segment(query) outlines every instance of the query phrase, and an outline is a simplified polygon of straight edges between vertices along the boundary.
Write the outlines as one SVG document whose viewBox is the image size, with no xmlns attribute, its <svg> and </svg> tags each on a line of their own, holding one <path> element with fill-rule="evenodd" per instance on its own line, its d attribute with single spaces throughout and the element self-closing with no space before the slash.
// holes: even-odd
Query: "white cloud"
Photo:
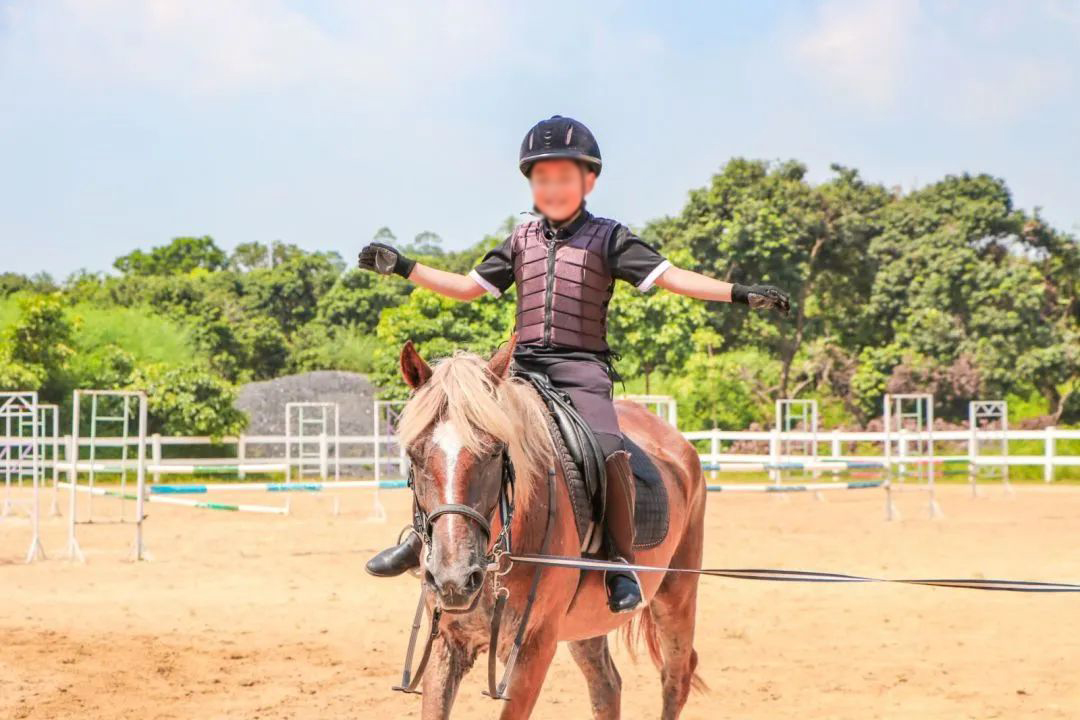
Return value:
<svg viewBox="0 0 1080 720">
<path fill-rule="evenodd" d="M 803 39 L 795 45 L 795 59 L 805 71 L 815 76 L 837 91 L 860 103 L 879 108 L 890 106 L 898 95 L 909 50 L 911 33 L 920 15 L 918 0 L 831 0 L 820 6 L 813 25 L 805 31 Z"/>
<path fill-rule="evenodd" d="M 869 115 L 900 112 L 901 107 L 922 109 L 931 119 L 964 125 L 1009 124 L 1070 93 L 1076 82 L 1076 65 L 1051 48 L 1068 38 L 1071 15 L 1063 5 L 1051 3 L 957 2 L 920 7 L 918 0 L 828 0 L 818 8 L 809 27 L 789 28 L 782 41 L 793 50 L 787 56 L 797 74 L 804 76 L 822 97 L 836 98 Z M 1056 24 L 1063 29 L 1053 37 L 1047 31 Z"/>
<path fill-rule="evenodd" d="M 941 92 L 940 110 L 948 119 L 964 123 L 1011 122 L 1036 112 L 1042 104 L 1051 100 L 1070 84 L 1071 78 L 1067 65 L 1056 61 L 1030 57 L 1014 56 L 1010 53 L 982 61 L 979 69 L 960 74 L 950 92 Z"/>
<path fill-rule="evenodd" d="M 62 78 L 82 86 L 113 88 L 134 85 L 183 94 L 199 95 L 272 90 L 300 86 L 331 87 L 336 91 L 375 91 L 397 95 L 409 90 L 451 81 L 499 53 L 511 32 L 500 3 L 478 1 L 435 4 L 334 2 L 321 5 L 318 18 L 295 9 L 282 0 L 232 0 L 225 2 L 162 0 L 98 0 L 92 3 L 71 1 L 54 5 L 25 4 L 10 13 L 10 33 Z"/>
</svg>

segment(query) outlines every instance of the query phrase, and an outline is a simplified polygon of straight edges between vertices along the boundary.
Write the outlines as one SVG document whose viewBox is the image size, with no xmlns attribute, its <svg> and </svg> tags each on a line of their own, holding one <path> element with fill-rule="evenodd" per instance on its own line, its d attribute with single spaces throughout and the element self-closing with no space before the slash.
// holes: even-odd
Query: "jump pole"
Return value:
<svg viewBox="0 0 1080 720">
<path fill-rule="evenodd" d="M 169 464 L 150 464 L 146 466 L 147 471 L 156 474 L 182 474 L 186 475 L 203 474 L 238 474 L 246 472 L 253 473 L 267 473 L 284 472 L 285 464 L 206 465 L 184 464 L 167 463 Z M 92 470 L 97 474 L 120 474 L 137 468 L 136 461 L 127 461 L 123 463 L 93 462 L 81 461 L 73 466 L 79 471 L 87 472 Z M 60 468 L 71 471 L 72 463 L 59 463 Z"/>
<path fill-rule="evenodd" d="M 877 480 L 873 481 L 852 481 L 844 483 L 808 483 L 796 485 L 790 484 L 761 483 L 751 484 L 717 484 L 707 485 L 707 491 L 712 492 L 741 493 L 773 493 L 812 492 L 884 488 L 887 484 L 887 480 Z"/>
<path fill-rule="evenodd" d="M 323 483 L 318 482 L 266 483 L 232 483 L 157 485 L 150 487 L 150 495 L 205 494 L 219 492 L 237 492 L 252 491 L 275 492 L 318 492 L 345 489 L 398 489 L 407 487 L 406 481 L 381 481 L 364 480 L 360 481 L 343 481 Z"/>
<path fill-rule="evenodd" d="M 154 494 L 144 498 L 145 502 L 226 511 L 286 515 L 289 510 L 287 506 L 283 507 L 243 504 L 207 502 L 183 498 L 169 497 L 162 495 Z M 111 497 L 132 500 L 138 500 L 142 499 L 137 496 L 103 488 L 77 487 L 77 492 L 98 496 Z"/>
</svg>

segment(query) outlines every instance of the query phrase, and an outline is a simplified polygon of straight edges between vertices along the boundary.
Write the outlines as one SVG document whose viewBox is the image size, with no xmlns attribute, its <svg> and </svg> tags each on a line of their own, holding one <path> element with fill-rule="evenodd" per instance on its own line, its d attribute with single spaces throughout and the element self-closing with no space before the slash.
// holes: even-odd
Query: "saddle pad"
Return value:
<svg viewBox="0 0 1080 720">
<path fill-rule="evenodd" d="M 667 492 L 659 472 L 652 460 L 645 451 L 628 436 L 624 435 L 625 448 L 630 454 L 630 464 L 636 481 L 635 516 L 635 548 L 651 548 L 664 541 L 669 530 L 669 506 Z"/>
</svg>

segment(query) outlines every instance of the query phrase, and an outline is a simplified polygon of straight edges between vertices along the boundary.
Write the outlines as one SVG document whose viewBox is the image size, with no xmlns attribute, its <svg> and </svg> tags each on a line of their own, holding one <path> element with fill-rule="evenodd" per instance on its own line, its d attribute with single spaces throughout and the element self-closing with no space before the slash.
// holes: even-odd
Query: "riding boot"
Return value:
<svg viewBox="0 0 1080 720">
<path fill-rule="evenodd" d="M 384 577 L 396 576 L 420 565 L 420 551 L 423 543 L 419 535 L 409 527 L 406 538 L 398 544 L 379 552 L 366 563 L 365 568 L 368 573 L 375 576 Z"/>
<path fill-rule="evenodd" d="M 608 548 L 608 559 L 634 564 L 634 533 L 635 482 L 629 461 L 630 455 L 624 450 L 617 450 L 605 458 L 607 481 L 606 486 L 605 537 Z M 607 590 L 609 610 L 616 613 L 636 611 L 643 603 L 643 595 L 636 573 L 632 571 L 608 570 L 605 574 L 605 585 Z"/>
</svg>

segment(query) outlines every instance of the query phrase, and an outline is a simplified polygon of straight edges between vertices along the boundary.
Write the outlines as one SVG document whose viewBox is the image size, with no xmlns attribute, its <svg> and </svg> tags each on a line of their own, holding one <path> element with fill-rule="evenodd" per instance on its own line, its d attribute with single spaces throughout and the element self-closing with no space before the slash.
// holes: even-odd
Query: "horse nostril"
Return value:
<svg viewBox="0 0 1080 720">
<path fill-rule="evenodd" d="M 484 573 L 481 569 L 477 568 L 468 576 L 467 583 L 467 591 L 471 593 L 479 588 L 483 581 L 484 577 Z"/>
<path fill-rule="evenodd" d="M 424 574 L 424 579 L 425 583 L 437 591 L 439 589 L 439 585 L 436 581 L 434 576 L 430 570 L 426 570 Z"/>
</svg>

